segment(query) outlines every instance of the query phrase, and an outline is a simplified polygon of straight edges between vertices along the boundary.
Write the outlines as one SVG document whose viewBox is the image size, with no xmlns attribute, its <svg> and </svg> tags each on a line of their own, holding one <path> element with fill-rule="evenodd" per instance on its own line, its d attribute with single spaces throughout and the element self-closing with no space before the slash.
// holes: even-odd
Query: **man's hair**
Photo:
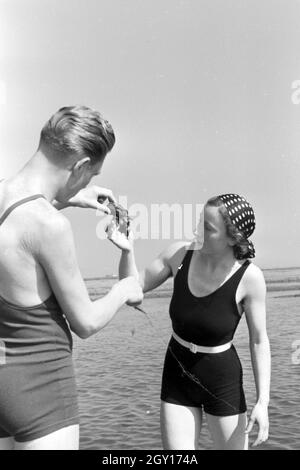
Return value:
<svg viewBox="0 0 300 470">
<path fill-rule="evenodd" d="M 41 132 L 39 148 L 46 147 L 52 155 L 56 155 L 60 159 L 65 159 L 72 154 L 81 157 L 90 157 L 92 165 L 104 160 L 107 153 L 113 148 L 115 141 L 115 137 L 113 129 L 109 122 L 102 117 L 100 113 L 85 106 L 70 106 L 59 109 L 45 124 Z"/>
</svg>

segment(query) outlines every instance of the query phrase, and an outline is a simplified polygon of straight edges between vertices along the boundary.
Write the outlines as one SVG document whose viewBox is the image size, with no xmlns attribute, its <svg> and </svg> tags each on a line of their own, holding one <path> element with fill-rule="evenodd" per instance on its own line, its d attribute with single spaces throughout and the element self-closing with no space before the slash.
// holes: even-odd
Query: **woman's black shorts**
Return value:
<svg viewBox="0 0 300 470">
<path fill-rule="evenodd" d="M 202 407 L 206 413 L 216 416 L 228 416 L 245 413 L 247 409 L 243 386 L 243 375 L 241 363 L 237 354 L 235 347 L 232 345 L 230 349 L 220 353 L 194 353 L 180 344 L 172 337 L 167 350 L 164 365 L 161 392 L 161 399 L 166 402 L 181 405 L 192 407 Z"/>
</svg>

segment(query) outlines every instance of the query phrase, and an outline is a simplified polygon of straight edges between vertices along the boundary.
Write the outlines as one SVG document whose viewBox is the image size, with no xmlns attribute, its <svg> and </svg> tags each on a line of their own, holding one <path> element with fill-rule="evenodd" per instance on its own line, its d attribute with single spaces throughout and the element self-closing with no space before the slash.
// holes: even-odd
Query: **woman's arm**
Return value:
<svg viewBox="0 0 300 470">
<path fill-rule="evenodd" d="M 167 279 L 173 276 L 173 271 L 172 266 L 174 266 L 174 272 L 181 262 L 186 250 L 187 242 L 175 242 L 166 248 L 145 268 L 138 273 L 138 278 L 144 293 L 152 290 L 163 284 Z M 134 255 L 132 252 L 131 258 L 129 255 L 129 266 L 134 267 Z M 137 269 L 135 268 L 131 268 L 130 275 L 136 275 Z M 125 254 L 123 260 L 124 266 L 126 262 Z M 124 270 L 123 275 L 129 272 Z"/>
<path fill-rule="evenodd" d="M 247 429 L 249 433 L 255 421 L 258 421 L 259 427 L 259 432 L 258 437 L 253 445 L 255 446 L 268 439 L 268 408 L 270 392 L 271 361 L 270 348 L 266 325 L 266 285 L 262 271 L 256 266 L 253 263 L 246 272 L 245 281 L 246 294 L 244 300 L 244 307 L 249 333 L 249 343 L 257 396 L 256 403 L 251 415 Z"/>
<path fill-rule="evenodd" d="M 181 262 L 186 252 L 186 246 L 190 244 L 182 241 L 180 242 L 176 242 L 172 244 L 163 250 L 146 268 L 139 272 L 139 280 L 142 287 L 144 293 L 152 290 L 156 288 L 165 282 L 168 278 L 172 277 L 177 268 Z"/>
<path fill-rule="evenodd" d="M 153 290 L 162 284 L 173 275 L 172 265 L 176 265 L 176 258 L 180 259 L 179 264 L 181 260 L 180 255 L 188 244 L 187 242 L 178 242 L 174 243 L 162 251 L 152 262 L 149 266 L 139 272 L 137 268 L 135 260 L 133 235 L 131 231 L 128 239 L 116 229 L 114 222 L 112 222 L 107 229 L 108 235 L 108 239 L 119 248 L 122 250 L 119 266 L 119 279 L 122 279 L 128 276 L 133 276 L 139 281 L 144 293 Z"/>
<path fill-rule="evenodd" d="M 127 277 L 128 276 L 132 276 L 139 280 L 139 273 L 136 264 L 134 250 L 133 245 L 130 250 L 122 250 L 121 252 L 121 256 L 119 264 L 119 278 L 120 280 Z"/>
</svg>

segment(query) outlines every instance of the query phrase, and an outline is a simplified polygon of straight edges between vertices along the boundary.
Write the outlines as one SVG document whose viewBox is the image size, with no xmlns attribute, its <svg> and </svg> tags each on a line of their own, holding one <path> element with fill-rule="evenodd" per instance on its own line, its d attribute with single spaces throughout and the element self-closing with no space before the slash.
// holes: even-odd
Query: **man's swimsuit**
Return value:
<svg viewBox="0 0 300 470">
<path fill-rule="evenodd" d="M 79 423 L 76 385 L 74 375 L 72 360 L 72 338 L 68 324 L 53 293 L 49 298 L 42 303 L 31 307 L 22 307 L 0 297 L 0 438 L 13 437 L 16 441 L 23 442 L 39 438 L 65 427 Z M 27 202 L 45 196 L 41 195 L 35 195 L 19 201 L 8 208 L 0 219 L 0 228 L 10 213 L 17 207 Z"/>
</svg>

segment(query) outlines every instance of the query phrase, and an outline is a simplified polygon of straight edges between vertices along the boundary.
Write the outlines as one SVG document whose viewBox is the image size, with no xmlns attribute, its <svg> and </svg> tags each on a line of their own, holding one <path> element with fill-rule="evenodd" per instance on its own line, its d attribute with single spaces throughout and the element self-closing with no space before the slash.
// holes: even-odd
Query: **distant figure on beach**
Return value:
<svg viewBox="0 0 300 470">
<path fill-rule="evenodd" d="M 70 206 L 98 209 L 108 213 L 107 205 L 97 203 L 99 197 L 112 203 L 116 202 L 111 191 L 94 186 L 84 189 L 93 177 L 99 174 L 105 158 L 116 142 L 112 126 L 97 112 L 86 107 L 64 107 L 53 115 L 42 129 L 38 150 L 18 173 L 0 184 L 0 346 L 1 350 L 0 373 L 0 449 L 36 450 L 57 449 L 79 449 L 79 420 L 76 388 L 72 360 L 72 338 L 70 329 L 81 338 L 87 338 L 101 329 L 109 322 L 124 303 L 140 303 L 143 297 L 141 288 L 135 277 L 129 277 L 115 284 L 107 295 L 93 302 L 90 299 L 78 266 L 71 227 L 67 219 L 58 210 Z"/>
<path fill-rule="evenodd" d="M 266 327 L 266 287 L 262 271 L 250 260 L 255 254 L 254 246 L 249 239 L 255 228 L 254 208 L 242 197 L 235 194 L 224 194 L 207 200 L 202 216 L 204 220 L 203 229 L 192 243 L 178 242 L 168 247 L 145 269 L 138 273 L 135 263 L 132 232 L 128 240 L 118 231 L 112 222 L 108 228 L 108 236 L 115 245 L 122 249 L 119 271 L 121 279 L 127 276 L 135 276 L 141 284 L 144 293 L 152 290 L 165 282 L 169 277 L 174 277 L 174 290 L 170 305 L 170 313 L 173 329 L 173 333 L 166 352 L 161 389 L 161 428 L 163 447 L 169 450 L 198 449 L 203 413 L 205 413 L 214 449 L 248 450 L 248 435 L 254 423 L 258 422 L 259 432 L 253 446 L 259 445 L 268 439 L 268 412 L 270 381 L 270 350 Z M 250 350 L 257 394 L 257 399 L 247 423 L 247 409 L 243 386 L 242 366 L 235 348 L 232 343 L 234 334 L 243 313 L 245 313 L 249 332 Z"/>
</svg>

